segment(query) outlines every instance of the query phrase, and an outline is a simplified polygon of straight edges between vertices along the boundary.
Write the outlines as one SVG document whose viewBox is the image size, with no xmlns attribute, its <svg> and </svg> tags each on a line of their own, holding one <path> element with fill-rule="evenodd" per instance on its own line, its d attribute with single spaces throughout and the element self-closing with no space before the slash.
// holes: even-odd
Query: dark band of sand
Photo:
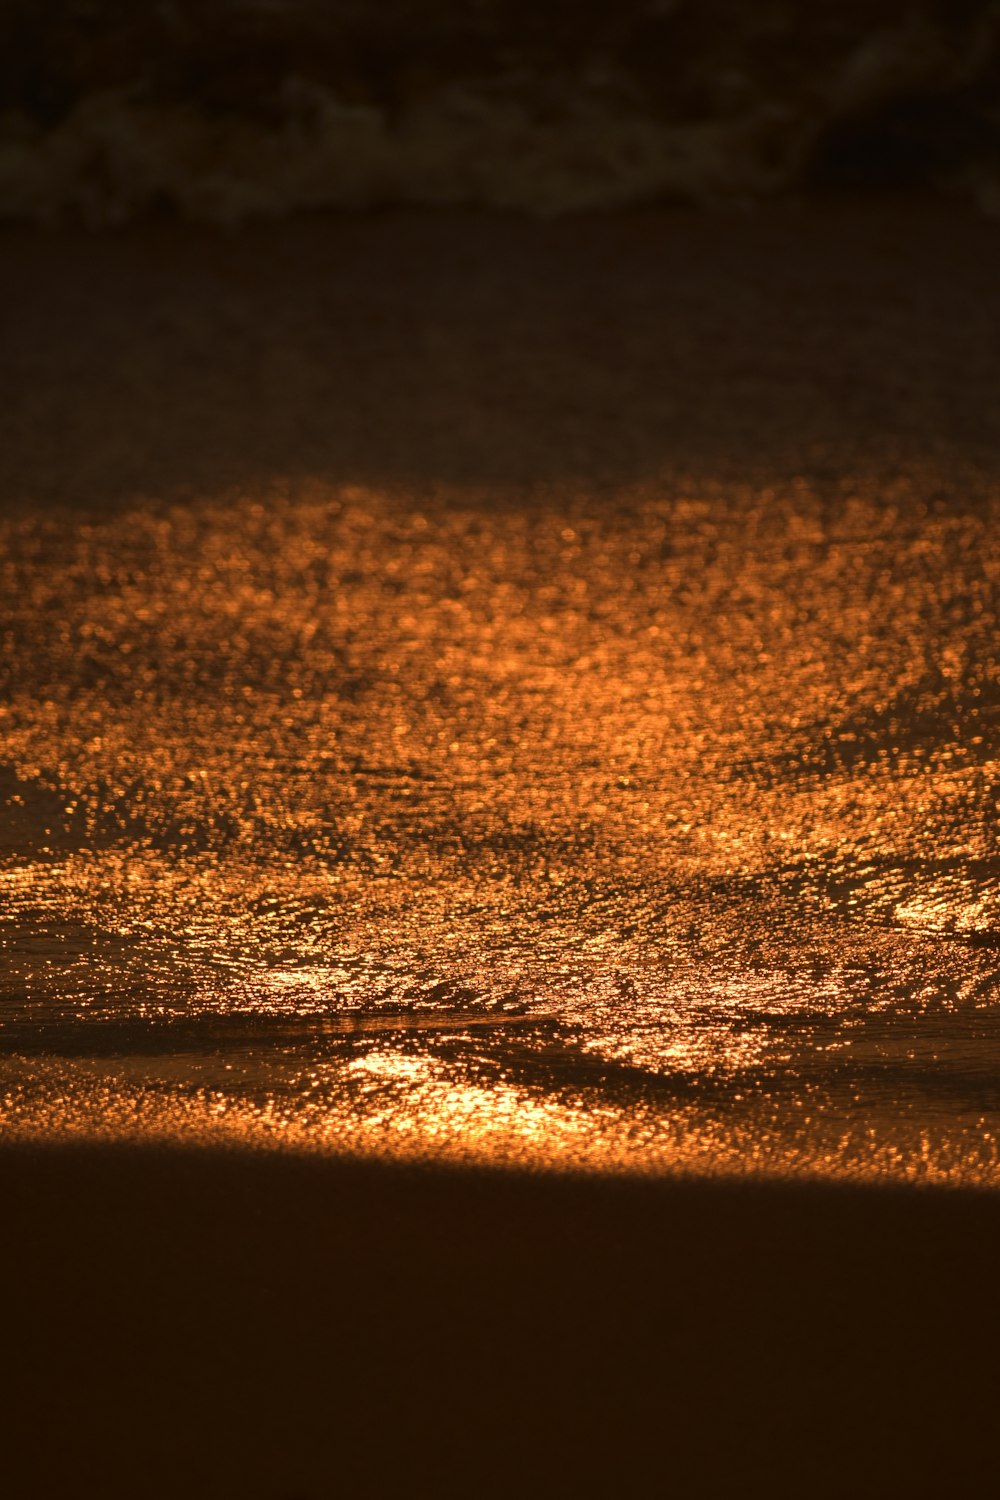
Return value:
<svg viewBox="0 0 1000 1500">
<path fill-rule="evenodd" d="M 995 1379 L 991 1371 L 1000 1320 L 994 1281 L 1000 1198 L 959 1193 L 561 1179 L 406 1170 L 358 1164 L 145 1150 L 42 1149 L 0 1154 L 5 1302 L 2 1413 L 5 1486 L 12 1497 L 216 1497 L 319 1500 L 337 1496 L 985 1495 L 994 1472 Z"/>
</svg>

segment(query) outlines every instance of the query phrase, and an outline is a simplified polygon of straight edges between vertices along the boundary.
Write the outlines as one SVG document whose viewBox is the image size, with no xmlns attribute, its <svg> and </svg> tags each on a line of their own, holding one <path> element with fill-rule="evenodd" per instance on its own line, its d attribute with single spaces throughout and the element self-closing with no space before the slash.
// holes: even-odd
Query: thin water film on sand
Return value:
<svg viewBox="0 0 1000 1500">
<path fill-rule="evenodd" d="M 999 1018 L 996 990 L 996 546 L 989 498 L 939 504 L 931 470 L 887 483 L 859 476 L 826 492 L 804 479 L 763 486 L 653 479 L 614 490 L 550 486 L 530 498 L 468 486 L 415 492 L 313 481 L 175 502 L 139 501 L 107 516 L 33 514 L 3 521 L 1 1098 L 4 1134 L 169 1137 L 537 1165 L 810 1173 L 997 1182 Z"/>
</svg>

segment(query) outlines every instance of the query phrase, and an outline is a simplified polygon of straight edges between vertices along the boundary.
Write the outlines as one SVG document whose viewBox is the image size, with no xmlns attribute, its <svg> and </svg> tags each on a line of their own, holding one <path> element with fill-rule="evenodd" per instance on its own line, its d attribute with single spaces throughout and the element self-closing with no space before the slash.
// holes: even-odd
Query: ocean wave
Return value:
<svg viewBox="0 0 1000 1500">
<path fill-rule="evenodd" d="M 304 210 L 408 204 L 483 206 L 552 215 L 677 199 L 700 203 L 757 198 L 830 180 L 941 183 L 971 191 L 986 212 L 1000 212 L 1000 112 L 991 83 L 1000 72 L 1000 5 L 989 5 L 948 26 L 917 5 L 880 28 L 828 33 L 786 16 L 762 52 L 758 34 L 740 35 L 728 54 L 709 38 L 688 38 L 687 53 L 643 67 L 621 42 L 587 54 L 519 59 L 499 48 L 495 67 L 467 49 L 430 74 L 381 61 L 377 70 L 318 62 L 310 71 L 301 52 L 273 46 L 267 68 L 244 65 L 237 83 L 219 84 L 220 35 L 202 38 L 203 56 L 174 77 L 138 55 L 116 72 L 93 58 L 55 86 L 38 63 L 29 85 L 6 83 L 10 106 L 0 121 L 0 216 L 9 219 L 117 224 L 159 209 L 224 224 Z M 279 9 L 244 2 L 230 12 L 253 18 L 259 53 L 276 43 Z M 286 31 L 308 34 L 301 6 L 285 12 Z M 673 14 L 687 7 L 677 4 L 642 9 Z M 716 0 L 717 21 L 729 9 Z"/>
</svg>

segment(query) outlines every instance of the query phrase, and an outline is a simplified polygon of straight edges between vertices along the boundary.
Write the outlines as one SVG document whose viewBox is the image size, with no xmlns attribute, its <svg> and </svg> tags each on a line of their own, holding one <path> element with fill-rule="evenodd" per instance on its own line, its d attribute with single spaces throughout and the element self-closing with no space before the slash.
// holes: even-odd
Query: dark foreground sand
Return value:
<svg viewBox="0 0 1000 1500">
<path fill-rule="evenodd" d="M 264 1156 L 75 1148 L 0 1154 L 5 1303 L 2 1393 L 4 1491 L 11 1496 L 249 1496 L 281 1500 L 368 1495 L 986 1495 L 995 1479 L 998 1197 L 955 1193 L 531 1178 L 417 1171 Z"/>
</svg>

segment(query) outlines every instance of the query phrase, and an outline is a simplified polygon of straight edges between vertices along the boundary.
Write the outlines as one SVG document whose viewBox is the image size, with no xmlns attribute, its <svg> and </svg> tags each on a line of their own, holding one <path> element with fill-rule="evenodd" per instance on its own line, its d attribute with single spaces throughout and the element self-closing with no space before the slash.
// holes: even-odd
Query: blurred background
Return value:
<svg viewBox="0 0 1000 1500">
<path fill-rule="evenodd" d="M 729 202 L 804 190 L 934 187 L 971 196 L 987 214 L 1000 213 L 1000 6 L 980 0 L 838 0 L 806 5 L 789 0 L 622 0 L 613 6 L 593 0 L 287 0 L 4 0 L 0 7 L 0 211 L 9 218 L 112 223 L 163 210 L 227 222 L 309 208 L 434 203 L 512 207 L 547 213 L 664 201 Z"/>
</svg>

